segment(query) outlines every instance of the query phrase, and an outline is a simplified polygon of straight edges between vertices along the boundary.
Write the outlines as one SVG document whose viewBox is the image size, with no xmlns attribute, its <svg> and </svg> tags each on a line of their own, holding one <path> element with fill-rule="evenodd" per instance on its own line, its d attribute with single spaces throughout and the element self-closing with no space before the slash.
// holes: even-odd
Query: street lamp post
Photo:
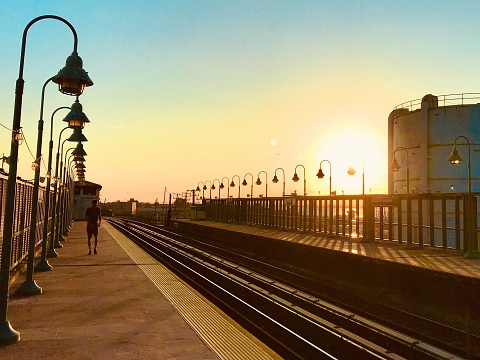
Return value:
<svg viewBox="0 0 480 360">
<path fill-rule="evenodd" d="M 260 176 L 261 173 L 264 173 L 265 175 L 265 197 L 268 198 L 268 187 L 267 189 L 268 183 L 268 176 L 266 172 L 266 171 L 261 170 L 258 174 L 258 175 L 256 183 L 257 185 L 261 185 L 262 183 L 259 176 Z"/>
<path fill-rule="evenodd" d="M 65 151 L 65 161 L 61 161 L 61 167 L 63 163 L 64 164 L 60 171 L 61 183 L 59 195 L 59 199 L 57 207 L 58 208 L 57 225 L 57 237 L 56 244 L 59 241 L 65 241 L 65 236 L 69 235 L 66 229 L 66 224 L 65 224 L 67 216 L 68 204 L 67 194 L 68 190 L 67 183 L 69 182 L 68 177 L 67 154 L 70 150 L 74 150 L 76 148 L 70 148 Z M 64 141 L 88 141 L 81 133 L 82 139 L 78 138 L 78 134 L 72 134 L 70 138 L 69 138 Z M 85 171 L 85 166 L 82 161 L 82 163 L 78 163 L 74 160 L 77 170 Z M 62 145 L 62 153 L 63 151 L 63 143 Z"/>
<path fill-rule="evenodd" d="M 393 152 L 393 159 L 390 168 L 393 171 L 399 171 L 400 167 L 396 158 L 395 153 L 398 151 L 404 151 L 406 155 L 407 168 L 406 171 L 406 190 L 407 194 L 410 194 L 410 185 L 409 164 L 409 157 L 407 149 L 403 147 L 397 147 Z"/>
<path fill-rule="evenodd" d="M 223 179 L 227 179 L 227 183 L 226 181 L 227 187 L 227 199 L 229 199 L 230 198 L 229 193 L 229 179 L 226 177 L 224 177 L 223 176 L 222 181 L 219 187 L 220 189 L 224 189 L 225 186 L 223 182 Z"/>
<path fill-rule="evenodd" d="M 215 178 L 212 182 L 212 186 L 211 189 L 214 190 L 215 190 L 215 181 L 217 181 L 219 185 L 218 184 L 219 188 L 218 191 L 219 195 L 218 193 L 218 197 L 220 200 L 220 189 L 221 191 L 220 184 L 220 180 L 216 179 Z"/>
<path fill-rule="evenodd" d="M 202 203 L 204 200 L 204 183 L 200 181 L 201 182 L 198 182 L 197 186 L 196 191 L 198 191 L 202 190 Z M 202 183 L 202 188 L 200 188 L 199 184 Z"/>
<path fill-rule="evenodd" d="M 60 240 L 66 240 L 63 236 L 63 226 L 62 219 L 64 215 L 65 209 L 64 203 L 65 193 L 65 187 L 64 189 L 65 180 L 63 177 L 65 174 L 66 170 L 64 170 L 63 153 L 63 146 L 66 141 L 73 142 L 83 142 L 88 141 L 86 137 L 82 134 L 82 128 L 74 128 L 73 132 L 69 138 L 65 139 L 62 143 L 60 151 L 60 164 L 59 187 L 58 200 L 56 204 L 57 208 L 56 230 L 55 247 L 61 247 Z M 84 173 L 85 165 L 82 164 L 83 168 L 82 169 Z M 66 155 L 65 160 L 66 162 Z"/>
<path fill-rule="evenodd" d="M 69 157 L 70 163 L 65 172 L 65 189 L 66 193 L 65 200 L 65 209 L 68 209 L 64 213 L 62 226 L 63 230 L 63 235 L 66 236 L 68 235 L 70 230 L 70 226 L 72 222 L 73 202 L 73 197 L 74 187 L 72 171 L 70 166 L 72 162 L 76 164 L 82 164 L 84 167 L 84 158 L 82 157 L 81 159 L 77 157 L 72 153 Z M 67 153 L 71 150 L 75 150 L 75 148 L 69 148 L 66 153 Z M 73 157 L 71 161 L 70 160 Z"/>
<path fill-rule="evenodd" d="M 203 189 L 205 190 L 209 189 L 210 190 L 209 195 L 209 199 L 211 199 L 211 198 L 212 182 L 210 180 L 206 180 L 204 184 L 204 185 Z M 209 182 L 210 184 L 210 185 L 207 189 L 206 183 Z"/>
<path fill-rule="evenodd" d="M 366 194 L 365 193 L 365 177 L 364 164 L 362 164 L 362 195 Z M 355 170 L 351 165 L 347 171 L 348 175 L 355 175 L 356 171 Z"/>
<path fill-rule="evenodd" d="M 277 170 L 282 170 L 283 176 L 283 187 L 282 196 L 283 198 L 281 202 L 282 218 L 282 227 L 284 230 L 285 226 L 285 215 L 286 217 L 285 210 L 285 172 L 283 168 L 280 167 L 275 170 L 274 176 L 272 180 L 273 183 L 278 183 Z"/>
<path fill-rule="evenodd" d="M 21 51 L 19 70 L 19 76 L 16 82 L 14 111 L 13 115 L 12 136 L 10 155 L 11 161 L 7 183 L 7 190 L 5 206 L 2 251 L 0 277 L 0 344 L 9 344 L 17 342 L 20 338 L 20 334 L 11 327 L 10 323 L 7 319 L 7 308 L 10 270 L 12 246 L 16 183 L 17 173 L 18 149 L 19 144 L 16 136 L 21 132 L 21 119 L 23 92 L 24 84 L 23 75 L 27 34 L 30 27 L 35 23 L 44 19 L 52 19 L 61 21 L 71 29 L 74 39 L 74 46 L 72 54 L 67 59 L 66 64 L 52 80 L 59 85 L 59 90 L 63 93 L 71 95 L 80 95 L 83 91 L 84 87 L 94 85 L 83 68 L 83 63 L 77 52 L 77 45 L 78 41 L 76 32 L 73 26 L 66 20 L 60 17 L 53 15 L 44 15 L 35 18 L 28 23 L 24 30 L 22 38 Z"/>
<path fill-rule="evenodd" d="M 35 165 L 35 173 L 32 202 L 32 208 L 30 225 L 29 248 L 27 260 L 27 266 L 26 279 L 19 287 L 16 291 L 16 295 L 36 295 L 41 293 L 42 289 L 37 285 L 33 279 L 34 265 L 33 267 L 34 259 L 36 236 L 37 214 L 40 170 L 41 150 L 43 123 L 43 109 L 45 88 L 51 78 L 43 85 L 37 145 L 37 149 Z M 47 172 L 48 176 L 45 200 L 45 211 L 46 217 L 43 224 L 48 224 L 48 217 L 50 190 L 51 156 L 51 149 L 49 149 L 49 155 Z M 83 127 L 88 120 L 83 112 L 79 112 L 71 110 L 68 116 L 73 119 L 72 124 L 78 127 Z M 45 260 L 40 267 L 38 264 L 35 268 L 36 271 L 44 271 L 51 270 L 51 266 Z M 56 112 L 61 109 L 75 109 L 75 103 L 71 108 L 65 107 L 61 107 L 54 111 L 51 118 L 51 130 L 50 134 L 52 137 L 53 127 L 53 117 Z M 42 260 L 46 252 L 46 236 L 42 241 Z"/>
<path fill-rule="evenodd" d="M 303 196 L 306 196 L 306 174 L 305 167 L 302 165 L 300 164 L 295 167 L 295 173 L 292 179 L 294 182 L 298 182 L 300 180 L 297 174 L 297 167 L 301 166 L 303 168 L 304 174 L 304 189 Z"/>
<path fill-rule="evenodd" d="M 329 160 L 322 160 L 320 163 L 320 167 L 318 172 L 316 176 L 320 179 L 323 179 L 325 175 L 324 174 L 321 167 L 323 162 L 327 162 L 329 165 L 329 175 L 330 173 L 329 180 L 329 196 L 333 195 L 332 194 L 332 169 L 331 164 Z"/>
<path fill-rule="evenodd" d="M 464 139 L 468 145 L 468 162 L 467 166 L 468 178 L 468 189 L 466 205 L 466 218 L 467 226 L 465 232 L 465 248 L 466 254 L 463 256 L 468 259 L 475 259 L 479 257 L 475 252 L 473 242 L 476 239 L 473 235 L 473 223 L 472 214 L 473 208 L 471 198 L 471 144 L 469 140 L 465 136 L 461 135 L 456 137 L 452 151 L 450 156 L 448 160 L 452 164 L 459 164 L 462 160 L 456 148 L 457 144 L 457 140 L 460 138 Z M 475 220 L 475 228 L 476 226 L 476 218 Z"/>
<path fill-rule="evenodd" d="M 49 145 L 49 150 L 47 166 L 47 181 L 46 188 L 45 209 L 44 211 L 45 215 L 45 219 L 43 225 L 42 247 L 41 254 L 41 260 L 35 267 L 36 272 L 46 271 L 50 271 L 52 267 L 46 259 L 47 253 L 48 220 L 49 216 L 50 206 L 51 175 L 52 163 L 53 139 L 53 120 L 55 115 L 59 110 L 64 109 L 71 109 L 68 107 L 60 107 L 53 112 L 51 116 L 50 136 Z"/>
<path fill-rule="evenodd" d="M 324 174 L 321 167 L 323 162 L 327 162 L 329 165 L 329 196 L 332 196 L 332 168 L 331 164 L 329 160 L 322 160 L 320 163 L 320 167 L 318 172 L 316 176 L 320 179 L 323 179 L 325 175 Z M 329 228 L 327 234 L 327 236 L 332 236 L 333 234 L 333 202 L 334 200 L 330 198 L 329 211 L 329 215 L 330 219 L 329 224 Z"/>
<path fill-rule="evenodd" d="M 393 152 L 392 156 L 393 158 L 390 167 L 391 171 L 399 171 L 400 167 L 396 158 L 395 154 L 399 151 L 404 151 L 406 155 L 406 165 L 407 163 L 406 172 L 406 180 L 407 202 L 407 235 L 406 248 L 414 248 L 412 245 L 412 214 L 410 192 L 410 184 L 409 161 L 409 157 L 408 150 L 403 147 L 397 147 Z"/>
<path fill-rule="evenodd" d="M 297 174 L 297 167 L 301 166 L 302 167 L 304 172 L 303 176 L 304 180 L 304 191 L 303 195 L 305 198 L 307 194 L 306 191 L 306 174 L 305 167 L 302 165 L 300 164 L 295 167 L 295 171 L 294 175 L 292 179 L 294 182 L 298 182 L 299 180 L 299 178 Z M 306 197 L 303 201 L 303 207 L 302 205 L 303 211 L 302 209 L 303 215 L 303 230 L 305 233 L 306 229 L 306 201 L 307 203 Z"/>
<path fill-rule="evenodd" d="M 244 176 L 244 178 L 242 184 L 244 186 L 248 185 L 248 184 L 245 178 L 247 176 L 245 175 L 250 175 L 252 179 L 251 184 L 251 189 L 250 198 L 253 198 L 253 175 L 250 173 L 246 173 Z"/>
<path fill-rule="evenodd" d="M 59 136 L 56 156 L 54 192 L 52 198 L 52 215 L 49 247 L 47 251 L 47 257 L 57 257 L 58 255 L 54 249 L 63 247 L 59 242 L 59 238 L 60 230 L 57 225 L 57 220 L 59 216 L 59 201 L 60 194 L 61 173 L 59 176 L 59 169 L 62 170 L 63 164 L 63 150 L 63 144 L 67 141 L 74 141 L 78 143 L 87 140 L 83 135 L 80 129 L 75 128 L 72 135 L 61 143 L 61 138 L 64 130 L 71 128 L 67 126 L 60 131 Z"/>
<path fill-rule="evenodd" d="M 276 174 L 277 170 L 282 170 L 283 174 L 283 187 L 282 196 L 285 197 L 285 172 L 283 168 L 280 167 L 275 170 L 274 177 L 272 180 L 273 183 L 278 183 L 278 178 Z"/>
<path fill-rule="evenodd" d="M 234 178 L 237 177 L 238 179 L 238 198 L 242 197 L 241 196 L 240 183 L 240 177 L 238 175 L 234 175 L 232 178 L 232 180 L 230 184 L 230 187 L 235 187 Z"/>
<path fill-rule="evenodd" d="M 57 251 L 56 253 L 55 248 L 60 248 L 63 246 L 60 244 L 55 242 L 56 238 L 55 234 L 56 226 L 57 207 L 56 206 L 57 198 L 57 194 L 59 187 L 59 175 L 60 153 L 60 144 L 62 133 L 66 130 L 70 128 L 67 126 L 60 131 L 59 136 L 56 157 L 55 174 L 53 179 L 54 181 L 53 185 L 54 189 L 52 197 L 52 216 L 50 226 L 50 239 L 46 255 L 47 258 L 53 258 L 58 256 Z"/>
</svg>

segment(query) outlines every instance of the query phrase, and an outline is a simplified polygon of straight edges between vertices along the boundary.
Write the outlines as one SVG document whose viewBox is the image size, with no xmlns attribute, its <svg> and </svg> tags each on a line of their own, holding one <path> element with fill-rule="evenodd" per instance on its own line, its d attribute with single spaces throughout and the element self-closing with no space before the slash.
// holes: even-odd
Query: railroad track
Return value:
<svg viewBox="0 0 480 360">
<path fill-rule="evenodd" d="M 435 338 L 416 333 L 411 329 L 404 331 L 402 326 L 366 316 L 362 311 L 356 312 L 349 306 L 330 299 L 346 297 L 334 289 L 318 281 L 263 261 L 219 247 L 204 239 L 196 239 L 168 231 L 162 228 L 133 221 L 109 218 L 109 222 L 149 253 L 167 266 L 283 357 L 289 359 L 455 359 L 468 358 L 467 353 Z M 449 336 L 467 336 L 457 330 L 430 322 L 429 326 L 437 332 Z M 394 313 L 404 319 L 408 317 L 411 324 L 424 328 L 428 320 L 406 313 L 402 315 Z M 479 339 L 474 337 L 471 341 L 475 342 Z M 471 354 L 469 359 L 477 359 Z"/>
</svg>

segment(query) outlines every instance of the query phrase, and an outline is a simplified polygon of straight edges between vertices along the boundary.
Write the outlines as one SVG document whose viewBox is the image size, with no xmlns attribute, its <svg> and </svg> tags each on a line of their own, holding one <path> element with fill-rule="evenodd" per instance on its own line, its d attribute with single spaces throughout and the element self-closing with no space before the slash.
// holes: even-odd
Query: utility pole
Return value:
<svg viewBox="0 0 480 360">
<path fill-rule="evenodd" d="M 167 213 L 166 227 L 170 227 L 171 223 L 172 213 L 171 206 L 172 194 L 170 194 L 169 197 L 169 205 Z"/>
<path fill-rule="evenodd" d="M 165 215 L 165 200 L 167 188 L 166 186 L 164 189 L 164 194 L 163 201 L 162 210 Z"/>
</svg>

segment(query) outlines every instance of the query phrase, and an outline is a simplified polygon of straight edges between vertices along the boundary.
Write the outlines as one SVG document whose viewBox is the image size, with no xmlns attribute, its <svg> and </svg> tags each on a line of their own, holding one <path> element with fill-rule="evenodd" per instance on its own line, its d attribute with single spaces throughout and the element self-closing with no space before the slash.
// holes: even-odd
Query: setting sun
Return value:
<svg viewBox="0 0 480 360">
<path fill-rule="evenodd" d="M 366 126 L 354 123 L 345 123 L 341 125 L 329 128 L 325 133 L 323 133 L 315 146 L 314 152 L 319 159 L 329 160 L 332 165 L 332 191 L 337 191 L 338 194 L 360 194 L 362 191 L 362 174 L 364 171 L 365 177 L 365 193 L 382 193 L 386 191 L 387 171 L 387 147 L 386 138 L 373 129 Z M 347 170 L 351 167 L 356 171 L 354 175 L 347 174 Z M 327 172 L 325 176 L 329 176 Z"/>
</svg>

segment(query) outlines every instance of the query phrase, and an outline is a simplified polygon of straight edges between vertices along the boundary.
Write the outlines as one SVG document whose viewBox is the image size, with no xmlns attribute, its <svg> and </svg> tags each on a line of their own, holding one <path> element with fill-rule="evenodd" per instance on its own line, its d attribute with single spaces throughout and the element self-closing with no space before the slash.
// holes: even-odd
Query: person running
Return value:
<svg viewBox="0 0 480 360">
<path fill-rule="evenodd" d="M 86 209 L 85 217 L 87 222 L 87 234 L 88 240 L 89 256 L 91 253 L 91 239 L 93 235 L 95 239 L 94 248 L 94 254 L 97 254 L 98 234 L 98 228 L 101 222 L 101 215 L 100 208 L 97 207 L 97 200 L 92 200 L 92 206 Z"/>
</svg>

